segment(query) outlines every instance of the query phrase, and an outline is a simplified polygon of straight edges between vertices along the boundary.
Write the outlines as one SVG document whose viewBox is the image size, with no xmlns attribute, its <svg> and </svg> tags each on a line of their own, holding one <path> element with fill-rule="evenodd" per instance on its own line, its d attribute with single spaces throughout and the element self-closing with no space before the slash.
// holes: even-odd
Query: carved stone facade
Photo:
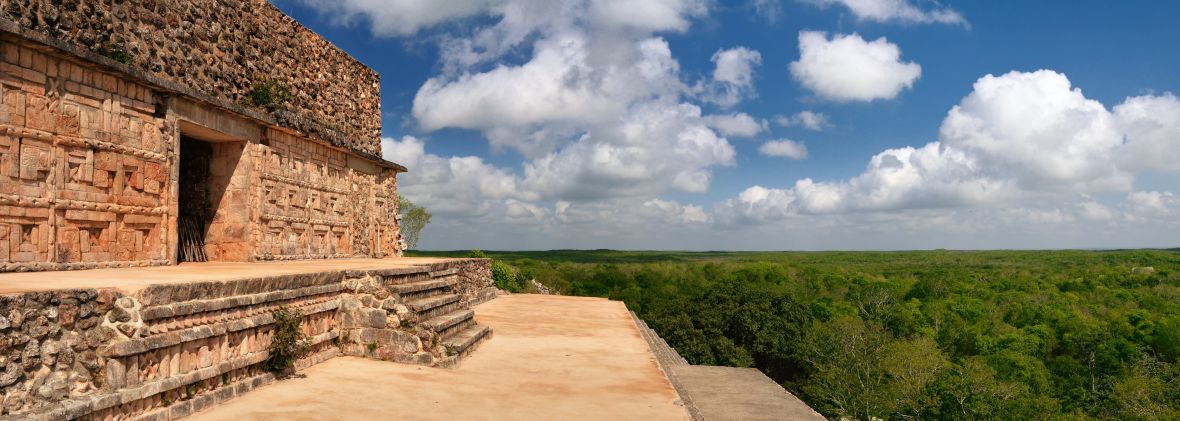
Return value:
<svg viewBox="0 0 1180 421">
<path fill-rule="evenodd" d="M 68 6 L 32 1 L 6 1 L 0 16 L 0 272 L 164 265 L 182 260 L 247 261 L 397 256 L 402 248 L 397 224 L 396 175 L 405 168 L 378 158 L 380 125 L 376 74 L 261 0 L 225 2 L 67 2 Z M 302 73 L 286 75 L 296 93 L 290 104 L 262 112 L 223 100 L 242 96 L 254 75 L 247 70 L 261 66 Z M 131 67 L 98 55 L 87 38 L 119 39 L 131 52 L 157 62 L 202 64 L 178 59 L 178 54 L 216 54 L 221 45 L 239 45 L 206 69 L 152 68 L 148 62 L 133 62 Z M 228 25 L 220 36 L 231 44 L 169 42 L 153 30 L 134 31 L 136 18 L 142 25 L 165 25 L 171 34 L 175 18 L 191 15 L 190 30 L 200 33 L 217 33 L 200 25 Z M 181 161 L 190 164 L 197 158 L 201 178 L 194 182 L 181 173 Z M 197 144 L 206 155 L 184 153 L 182 144 Z M 281 46 L 267 55 L 252 53 L 272 44 Z M 259 26 L 244 27 L 234 17 L 247 17 Z M 92 17 L 68 7 L 98 10 Z M 261 27 L 274 32 L 254 34 Z M 29 15 L 12 16 L 14 9 Z"/>
<path fill-rule="evenodd" d="M 275 379 L 264 367 L 273 330 L 273 311 L 282 305 L 303 315 L 301 330 L 310 338 L 311 350 L 296 366 L 300 369 L 340 355 L 346 355 L 451 368 L 493 334 L 488 327 L 477 324 L 467 304 L 476 300 L 475 292 L 494 288 L 488 259 L 462 259 L 420 266 L 372 270 L 313 272 L 260 278 L 153 285 L 130 294 L 111 289 L 62 290 L 0 295 L 0 420 L 21 419 L 170 420 L 180 418 L 240 395 Z"/>
<path fill-rule="evenodd" d="M 381 125 L 378 74 L 263 0 L 158 0 L 142 1 L 96 0 L 76 1 L 0 0 L 0 19 L 9 19 L 19 27 L 104 56 L 117 58 L 138 71 L 193 88 L 200 93 L 240 103 L 260 80 L 274 80 L 287 87 L 291 94 L 290 101 L 268 111 L 294 129 L 325 136 L 317 130 L 320 126 L 340 134 L 341 144 L 379 156 Z"/>
</svg>

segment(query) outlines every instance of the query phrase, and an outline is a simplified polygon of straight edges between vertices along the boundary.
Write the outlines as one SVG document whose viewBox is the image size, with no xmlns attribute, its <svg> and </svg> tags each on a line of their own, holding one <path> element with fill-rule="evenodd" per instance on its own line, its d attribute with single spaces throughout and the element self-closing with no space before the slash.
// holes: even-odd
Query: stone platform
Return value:
<svg viewBox="0 0 1180 421">
<path fill-rule="evenodd" d="M 0 388 L 2 419 L 101 419 L 158 420 L 176 419 L 228 400 L 275 379 L 264 367 L 274 323 L 272 312 L 282 305 L 303 314 L 302 331 L 311 338 L 311 353 L 295 365 L 304 368 L 340 355 L 452 368 L 492 334 L 487 326 L 477 324 L 470 306 L 495 296 L 488 259 L 420 259 L 398 258 L 262 263 L 201 263 L 167 267 L 0 274 Z"/>
<path fill-rule="evenodd" d="M 0 273 L 0 294 L 72 289 L 113 289 L 127 293 L 134 293 L 148 286 L 199 282 L 244 280 L 278 276 L 332 273 L 344 271 L 381 271 L 410 269 L 448 262 L 455 259 L 401 257 L 376 259 L 371 258 L 322 260 L 306 260 L 258 263 L 217 262 L 184 263 L 174 266 L 100 269 L 73 271 Z"/>
<path fill-rule="evenodd" d="M 506 420 L 686 420 L 690 417 L 622 303 L 602 299 L 535 295 L 506 295 L 476 307 L 478 322 L 494 329 L 497 336 L 453 370 L 393 364 L 354 358 L 337 358 L 304 370 L 306 377 L 285 379 L 226 404 L 195 415 L 190 419 L 205 421 L 228 420 L 365 420 L 369 419 Z"/>
</svg>

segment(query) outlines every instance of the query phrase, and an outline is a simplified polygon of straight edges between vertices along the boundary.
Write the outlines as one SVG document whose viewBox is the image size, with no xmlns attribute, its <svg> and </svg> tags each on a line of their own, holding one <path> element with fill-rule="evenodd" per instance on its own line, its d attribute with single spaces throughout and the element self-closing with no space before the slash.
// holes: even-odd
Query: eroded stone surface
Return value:
<svg viewBox="0 0 1180 421">
<path fill-rule="evenodd" d="M 4 1 L 6 15 L 16 17 L 15 24 L 94 53 L 126 62 L 134 69 L 189 87 L 200 93 L 242 104 L 259 80 L 275 79 L 290 92 L 291 100 L 271 112 L 287 126 L 306 132 L 313 132 L 318 125 L 338 133 L 344 145 L 380 156 L 380 110 L 378 74 L 263 0 L 200 1 L 174 0 L 117 2 L 98 1 L 47 2 L 35 0 Z M 84 111 L 74 108 L 56 116 L 48 114 L 31 114 L 33 127 L 44 129 L 57 123 L 70 133 L 88 130 Z M 41 58 L 29 58 L 27 67 L 42 69 L 47 65 Z M 31 108 L 45 108 L 49 100 L 37 99 L 30 102 Z M 157 189 L 160 185 L 145 181 L 142 189 Z M 159 139 L 145 135 L 145 142 Z"/>
<path fill-rule="evenodd" d="M 204 256 L 213 261 L 248 261 L 397 256 L 403 250 L 397 223 L 396 168 L 278 122 L 247 119 L 230 110 L 184 98 L 135 76 L 109 69 L 0 30 L 0 193 L 0 272 L 167 265 L 177 261 L 179 189 L 204 189 L 214 210 L 202 228 Z M 180 139 L 209 130 L 232 141 L 212 142 L 208 178 L 197 186 L 179 186 Z M 217 2 L 198 2 L 209 7 L 229 7 Z M 130 2 L 128 9 L 136 9 L 142 2 Z"/>
<path fill-rule="evenodd" d="M 0 296 L 0 315 L 8 325 L 0 329 L 0 404 L 17 418 L 70 419 L 83 416 L 172 420 L 230 399 L 274 378 L 264 371 L 273 320 L 272 312 L 281 305 L 304 314 L 303 331 L 312 338 L 312 353 L 296 365 L 302 368 L 338 355 L 353 355 L 404 363 L 453 366 L 457 360 L 447 346 L 448 338 L 466 338 L 460 333 L 475 323 L 425 324 L 404 302 L 424 296 L 459 294 L 460 300 L 472 301 L 463 291 L 475 291 L 491 282 L 489 261 L 480 258 L 430 262 L 419 267 L 299 273 L 276 276 L 154 285 L 129 294 L 114 290 L 75 290 L 41 291 Z M 425 281 L 441 286 L 401 296 L 399 285 Z M 462 282 L 438 282 L 431 273 L 457 277 Z M 475 348 L 473 342 L 462 353 Z"/>
</svg>

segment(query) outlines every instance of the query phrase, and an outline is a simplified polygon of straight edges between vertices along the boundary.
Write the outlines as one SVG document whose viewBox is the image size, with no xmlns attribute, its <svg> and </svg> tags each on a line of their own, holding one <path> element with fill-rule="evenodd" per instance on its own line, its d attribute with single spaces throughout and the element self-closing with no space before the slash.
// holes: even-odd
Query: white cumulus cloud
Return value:
<svg viewBox="0 0 1180 421">
<path fill-rule="evenodd" d="M 745 113 L 728 114 L 710 115 L 703 118 L 705 123 L 710 127 L 714 129 L 724 136 L 739 137 L 752 137 L 768 129 L 766 120 L 758 120 Z"/>
<path fill-rule="evenodd" d="M 866 101 L 895 98 L 901 91 L 912 86 L 921 74 L 921 67 L 916 62 L 902 62 L 900 49 L 882 37 L 872 41 L 866 41 L 859 34 L 837 35 L 830 37 L 824 32 L 804 31 L 799 34 L 800 59 L 790 64 L 790 72 L 802 85 L 824 98 L 839 102 Z"/>
<path fill-rule="evenodd" d="M 1115 120 L 1125 134 L 1126 146 L 1121 148 L 1120 163 L 1122 168 L 1173 172 L 1180 171 L 1180 99 L 1169 93 L 1158 96 L 1152 95 L 1129 98 L 1113 109 Z"/>
<path fill-rule="evenodd" d="M 698 84 L 694 89 L 700 92 L 699 96 L 702 100 L 716 104 L 723 107 L 732 107 L 744 100 L 755 96 L 756 92 L 754 88 L 754 71 L 762 64 L 762 57 L 760 53 L 745 47 L 736 47 L 731 49 L 719 50 L 710 58 L 715 64 L 712 80 Z"/>
<path fill-rule="evenodd" d="M 1170 95 L 1129 98 L 1112 113 L 1101 104 L 1084 96 L 1063 74 L 1045 70 L 1034 72 L 1013 72 L 1000 76 L 987 75 L 976 82 L 973 91 L 948 112 L 940 130 L 939 140 L 918 148 L 908 147 L 889 149 L 875 155 L 861 174 L 843 181 L 798 180 L 792 187 L 781 189 L 753 186 L 735 198 L 720 204 L 717 210 L 735 219 L 759 221 L 792 215 L 950 208 L 973 208 L 1000 205 L 1052 202 L 1077 204 L 1067 212 L 1059 207 L 1040 207 L 1021 215 L 1043 221 L 1106 220 L 1113 216 L 1111 209 L 1090 199 L 1077 200 L 1092 193 L 1131 191 L 1139 162 L 1124 168 L 1113 157 L 1124 155 L 1124 150 L 1136 148 L 1135 137 L 1165 152 L 1180 148 L 1180 137 L 1157 136 L 1154 128 L 1169 126 L 1167 113 L 1158 118 L 1164 124 L 1147 124 L 1140 112 L 1128 108 L 1152 104 L 1146 108 L 1168 110 L 1175 98 Z M 1159 215 L 1175 201 L 1163 193 L 1137 193 L 1130 196 L 1125 206 L 1133 215 Z M 1127 118 L 1115 118 L 1121 109 Z"/>
<path fill-rule="evenodd" d="M 957 12 L 950 8 L 939 7 L 929 10 L 923 10 L 912 4 L 907 0 L 801 0 L 822 7 L 829 7 L 835 5 L 842 5 L 852 12 L 859 20 L 881 22 L 896 21 L 906 23 L 935 23 L 967 25 L 967 21 Z"/>
<path fill-rule="evenodd" d="M 828 116 L 825 114 L 808 110 L 804 110 L 790 116 L 782 115 L 775 116 L 774 120 L 777 125 L 784 127 L 793 127 L 798 126 L 809 130 L 818 131 L 833 127 Z"/>
<path fill-rule="evenodd" d="M 780 139 L 766 142 L 760 146 L 759 151 L 762 155 L 777 157 L 783 157 L 798 160 L 807 158 L 808 154 L 806 147 L 803 143 L 787 139 Z"/>
</svg>

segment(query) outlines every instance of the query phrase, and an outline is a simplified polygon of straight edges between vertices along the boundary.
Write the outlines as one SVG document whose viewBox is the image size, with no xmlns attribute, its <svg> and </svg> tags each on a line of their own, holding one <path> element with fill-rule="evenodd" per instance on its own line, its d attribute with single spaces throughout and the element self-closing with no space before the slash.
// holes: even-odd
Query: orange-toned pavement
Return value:
<svg viewBox="0 0 1180 421">
<path fill-rule="evenodd" d="M 623 304 L 601 299 L 531 295 L 503 296 L 475 308 L 479 323 L 491 326 L 495 333 L 456 369 L 440 369 L 347 357 L 336 358 L 304 370 L 305 378 L 293 378 L 263 387 L 191 418 L 198 421 L 235 420 L 428 420 L 580 420 L 688 420 L 688 413 L 678 402 L 678 397 Z"/>
<path fill-rule="evenodd" d="M 184 263 L 174 266 L 99 269 L 85 270 L 14 273 L 0 273 L 0 294 L 36 291 L 86 288 L 114 288 L 129 294 L 151 285 L 207 281 L 224 281 L 265 277 L 269 276 L 356 270 L 395 269 L 437 263 L 448 259 L 404 257 L 406 258 L 310 260 L 281 262 L 235 263 L 210 262 L 206 263 Z"/>
</svg>

